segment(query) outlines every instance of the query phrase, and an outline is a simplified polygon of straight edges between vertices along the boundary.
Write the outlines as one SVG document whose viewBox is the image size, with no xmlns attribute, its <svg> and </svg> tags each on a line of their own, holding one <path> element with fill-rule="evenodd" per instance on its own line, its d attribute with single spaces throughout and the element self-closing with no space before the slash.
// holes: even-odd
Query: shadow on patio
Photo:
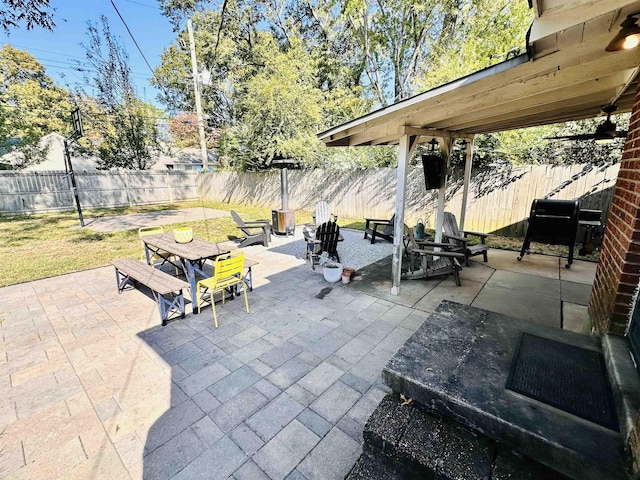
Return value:
<svg viewBox="0 0 640 480">
<path fill-rule="evenodd" d="M 241 301 L 231 301 L 219 307 L 220 328 L 214 329 L 210 307 L 161 328 L 155 303 L 138 290 L 117 295 L 112 268 L 106 267 L 0 289 L 3 342 L 6 360 L 1 366 L 5 396 L 0 417 L 3 425 L 1 471 L 8 478 L 123 478 L 270 478 L 342 479 L 361 453 L 364 424 L 389 389 L 381 382 L 381 369 L 443 298 L 557 326 L 582 319 L 595 266 L 578 262 L 566 272 L 555 257 L 530 256 L 521 263 L 515 261 L 516 252 L 490 251 L 488 265 L 476 262 L 462 271 L 463 287 L 456 287 L 451 280 L 404 281 L 399 298 L 390 296 L 385 281 L 367 282 L 378 265 L 363 269 L 361 280 L 348 285 L 333 284 L 328 295 L 316 295 L 329 285 L 300 258 L 252 246 L 246 252 L 261 262 L 254 269 L 254 291 L 249 294 L 251 313 L 246 315 Z"/>
</svg>

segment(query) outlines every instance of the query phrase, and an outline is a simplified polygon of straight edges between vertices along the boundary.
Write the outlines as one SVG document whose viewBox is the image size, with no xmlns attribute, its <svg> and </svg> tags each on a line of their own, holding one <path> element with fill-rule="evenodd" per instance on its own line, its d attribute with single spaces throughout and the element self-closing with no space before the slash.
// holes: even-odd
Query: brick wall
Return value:
<svg viewBox="0 0 640 480">
<path fill-rule="evenodd" d="M 606 230 L 589 305 L 589 314 L 595 333 L 601 335 L 608 332 L 623 335 L 627 329 L 633 307 L 633 296 L 640 279 L 640 87 L 637 92 L 626 142 L 617 180 L 609 210 Z M 627 440 L 627 446 L 632 456 L 632 471 L 637 474 L 640 470 L 640 412 L 638 412 L 632 429 Z"/>
<path fill-rule="evenodd" d="M 609 332 L 621 335 L 625 333 L 629 319 L 634 291 L 640 281 L 640 88 L 636 93 L 636 101 L 633 110 L 628 134 L 612 201 L 609 210 L 605 235 L 589 306 L 589 315 L 595 332 L 599 335 Z"/>
</svg>

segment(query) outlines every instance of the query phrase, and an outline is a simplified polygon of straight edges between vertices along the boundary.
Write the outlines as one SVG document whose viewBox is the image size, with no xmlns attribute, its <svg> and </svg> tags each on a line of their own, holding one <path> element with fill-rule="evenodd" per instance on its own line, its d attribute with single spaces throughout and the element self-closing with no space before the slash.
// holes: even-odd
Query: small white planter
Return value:
<svg viewBox="0 0 640 480">
<path fill-rule="evenodd" d="M 340 281 L 342 276 L 342 265 L 337 263 L 329 263 L 324 265 L 323 270 L 323 274 L 326 281 L 330 283 L 334 283 Z"/>
</svg>

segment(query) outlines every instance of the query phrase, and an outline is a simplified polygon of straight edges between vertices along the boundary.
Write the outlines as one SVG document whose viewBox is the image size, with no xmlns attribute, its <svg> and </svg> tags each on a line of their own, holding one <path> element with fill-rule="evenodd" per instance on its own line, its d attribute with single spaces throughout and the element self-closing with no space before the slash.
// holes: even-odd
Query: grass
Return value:
<svg viewBox="0 0 640 480">
<path fill-rule="evenodd" d="M 141 247 L 136 230 L 111 233 L 100 233 L 91 229 L 90 225 L 83 229 L 79 227 L 78 218 L 76 212 L 60 212 L 25 216 L 0 217 L 0 238 L 4 239 L 0 247 L 0 254 L 4 261 L 0 263 L 0 287 L 107 265 L 110 259 L 141 256 Z M 267 208 L 217 202 L 198 202 L 140 206 L 84 211 L 84 218 L 90 218 L 196 207 L 205 207 L 223 210 L 235 210 L 245 219 L 271 218 L 271 209 Z M 225 217 L 200 221 L 169 224 L 162 225 L 167 232 L 177 227 L 192 226 L 195 236 L 214 242 L 226 241 L 237 236 L 238 231 L 231 217 Z M 519 250 L 523 240 L 491 236 L 488 243 L 494 248 Z M 567 255 L 567 248 L 533 243 L 530 252 L 554 255 Z M 341 228 L 364 229 L 364 220 L 339 218 Z M 312 222 L 312 212 L 300 210 L 296 212 L 296 223 L 303 224 Z M 588 260 L 597 260 L 597 254 L 590 257 L 576 257 Z"/>
</svg>

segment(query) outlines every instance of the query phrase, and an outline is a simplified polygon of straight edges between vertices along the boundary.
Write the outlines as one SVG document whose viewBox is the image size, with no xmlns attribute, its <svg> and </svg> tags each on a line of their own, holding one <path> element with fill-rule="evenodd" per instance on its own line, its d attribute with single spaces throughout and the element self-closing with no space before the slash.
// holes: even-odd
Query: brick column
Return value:
<svg viewBox="0 0 640 480">
<path fill-rule="evenodd" d="M 632 305 L 632 297 L 640 279 L 640 88 L 636 93 L 636 97 L 619 172 L 610 208 L 598 266 L 596 271 L 595 280 L 589 303 L 589 314 L 595 333 L 601 335 L 608 332 L 622 335 L 626 330 Z"/>
</svg>

